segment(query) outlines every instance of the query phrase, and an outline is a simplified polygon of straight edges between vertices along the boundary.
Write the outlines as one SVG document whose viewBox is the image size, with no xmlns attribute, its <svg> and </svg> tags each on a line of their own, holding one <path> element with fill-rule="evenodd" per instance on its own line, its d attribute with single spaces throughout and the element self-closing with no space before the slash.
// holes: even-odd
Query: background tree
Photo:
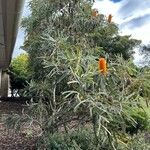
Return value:
<svg viewBox="0 0 150 150">
<path fill-rule="evenodd" d="M 140 49 L 140 53 L 143 57 L 142 61 L 139 63 L 143 66 L 150 66 L 150 44 L 146 44 L 148 45 L 142 45 Z"/>
<path fill-rule="evenodd" d="M 21 89 L 25 88 L 25 86 L 26 86 L 30 76 L 30 73 L 28 63 L 29 59 L 28 58 L 28 54 L 21 54 L 15 58 L 13 58 L 9 68 L 8 73 L 10 76 L 10 81 L 11 95 L 14 96 L 18 94 L 21 96 Z"/>
</svg>

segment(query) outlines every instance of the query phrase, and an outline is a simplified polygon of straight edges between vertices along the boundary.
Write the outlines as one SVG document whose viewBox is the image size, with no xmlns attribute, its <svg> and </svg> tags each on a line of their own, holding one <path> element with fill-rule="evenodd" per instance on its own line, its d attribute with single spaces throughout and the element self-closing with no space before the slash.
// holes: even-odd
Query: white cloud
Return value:
<svg viewBox="0 0 150 150">
<path fill-rule="evenodd" d="M 150 8 L 149 10 L 150 6 L 150 1 L 148 0 L 124 0 L 120 3 L 122 3 L 122 5 L 118 13 L 120 17 L 121 16 L 124 18 L 130 19 L 128 18 L 132 17 L 130 18 L 134 17 L 137 17 L 142 15 L 142 16 L 148 13 L 150 13 Z"/>
<path fill-rule="evenodd" d="M 133 38 L 139 39 L 143 41 L 144 44 L 148 44 L 150 41 L 150 29 L 149 31 L 150 26 L 150 22 L 148 23 L 147 23 L 141 27 L 140 28 L 136 28 L 132 29 L 128 28 L 128 26 L 121 29 L 122 30 L 122 34 L 131 34 Z"/>
<path fill-rule="evenodd" d="M 135 38 L 141 40 L 145 44 L 149 43 L 150 39 L 150 28 L 149 30 L 150 24 L 150 20 L 139 20 L 142 22 L 138 22 L 138 18 L 141 19 L 143 16 L 143 19 L 146 15 L 150 15 L 150 0 L 123 0 L 117 3 L 113 3 L 113 2 L 109 0 L 105 0 L 101 1 L 97 0 L 94 5 L 93 7 L 98 9 L 100 13 L 107 14 L 105 15 L 111 14 L 114 16 L 113 19 L 114 22 L 118 24 L 122 35 L 127 34 L 131 35 L 132 38 Z M 142 57 L 138 52 L 138 49 L 134 51 L 136 52 L 134 56 L 135 58 L 135 62 L 143 58 Z M 138 27 L 139 23 L 141 25 Z M 137 22 L 137 26 L 136 24 Z"/>
<path fill-rule="evenodd" d="M 102 13 L 106 15 L 107 16 L 110 14 L 114 15 L 113 16 L 113 21 L 119 25 L 120 29 L 122 34 L 128 34 L 132 35 L 133 38 L 136 38 L 141 40 L 145 43 L 147 43 L 149 38 L 148 39 L 148 35 L 150 35 L 150 30 L 148 30 L 148 26 L 150 25 L 150 21 L 144 22 L 143 23 L 140 28 L 131 28 L 128 25 L 124 24 L 125 23 L 129 22 L 135 18 L 147 15 L 148 14 L 150 14 L 150 1 L 148 0 L 121 0 L 123 1 L 116 3 L 111 2 L 113 1 L 107 0 L 99 1 L 97 0 L 94 5 L 93 7 L 98 9 L 100 13 Z M 124 25 L 123 27 L 123 23 Z"/>
<path fill-rule="evenodd" d="M 123 2 L 127 0 L 122 0 L 121 2 L 117 3 L 115 3 L 109 0 L 103 0 L 101 1 L 97 0 L 93 6 L 93 8 L 97 8 L 99 11 L 99 13 L 105 14 L 107 17 L 110 13 L 111 15 L 112 13 L 114 22 L 119 23 L 123 22 L 121 21 L 123 20 L 119 17 L 118 16 L 118 12 L 119 10 L 125 2 Z"/>
</svg>

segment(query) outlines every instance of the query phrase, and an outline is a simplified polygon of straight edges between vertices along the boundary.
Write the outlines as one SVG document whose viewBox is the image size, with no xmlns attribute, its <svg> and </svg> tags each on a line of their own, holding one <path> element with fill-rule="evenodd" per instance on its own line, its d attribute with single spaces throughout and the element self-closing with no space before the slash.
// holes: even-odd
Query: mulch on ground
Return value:
<svg viewBox="0 0 150 150">
<path fill-rule="evenodd" d="M 35 144 L 37 140 L 37 136 L 36 135 L 32 136 L 33 137 L 27 135 L 24 131 L 21 131 L 17 133 L 12 130 L 10 130 L 6 129 L 1 118 L 0 123 L 0 150 L 34 150 L 36 149 Z M 26 107 L 26 106 L 20 103 L 8 102 L 2 102 L 1 100 L 0 105 L 0 116 L 8 114 L 15 114 L 13 113 L 21 114 L 22 110 L 27 108 Z"/>
</svg>

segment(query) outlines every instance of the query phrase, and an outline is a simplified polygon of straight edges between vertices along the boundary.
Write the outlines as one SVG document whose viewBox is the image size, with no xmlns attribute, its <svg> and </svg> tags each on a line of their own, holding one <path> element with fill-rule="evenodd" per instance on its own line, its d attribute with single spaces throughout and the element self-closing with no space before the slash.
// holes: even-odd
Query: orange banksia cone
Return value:
<svg viewBox="0 0 150 150">
<path fill-rule="evenodd" d="M 97 9 L 93 9 L 92 13 L 92 17 L 97 17 L 98 15 L 98 10 Z"/>
<path fill-rule="evenodd" d="M 106 59 L 104 58 L 99 58 L 98 65 L 99 65 L 99 69 L 100 73 L 104 74 L 105 76 L 107 73 L 107 66 Z"/>
<path fill-rule="evenodd" d="M 112 17 L 114 17 L 110 14 L 108 17 L 108 22 L 111 23 L 112 21 Z"/>
</svg>

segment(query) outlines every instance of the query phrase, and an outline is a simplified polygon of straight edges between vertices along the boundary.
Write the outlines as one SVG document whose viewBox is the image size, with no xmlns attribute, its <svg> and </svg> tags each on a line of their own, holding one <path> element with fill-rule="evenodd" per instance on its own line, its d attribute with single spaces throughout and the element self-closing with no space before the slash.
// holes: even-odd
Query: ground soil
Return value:
<svg viewBox="0 0 150 150">
<path fill-rule="evenodd" d="M 24 104 L 19 103 L 15 102 L 8 102 L 10 101 L 4 102 L 0 101 L 0 117 L 1 115 L 0 122 L 0 150 L 34 150 L 36 149 L 35 144 L 37 140 L 37 138 L 36 134 L 31 136 L 31 135 L 29 136 L 26 131 L 28 130 L 22 130 L 18 132 L 15 131 L 11 129 L 11 130 L 6 129 L 2 118 L 7 115 L 10 114 L 21 114 L 23 109 L 26 109 L 27 106 Z"/>
</svg>

